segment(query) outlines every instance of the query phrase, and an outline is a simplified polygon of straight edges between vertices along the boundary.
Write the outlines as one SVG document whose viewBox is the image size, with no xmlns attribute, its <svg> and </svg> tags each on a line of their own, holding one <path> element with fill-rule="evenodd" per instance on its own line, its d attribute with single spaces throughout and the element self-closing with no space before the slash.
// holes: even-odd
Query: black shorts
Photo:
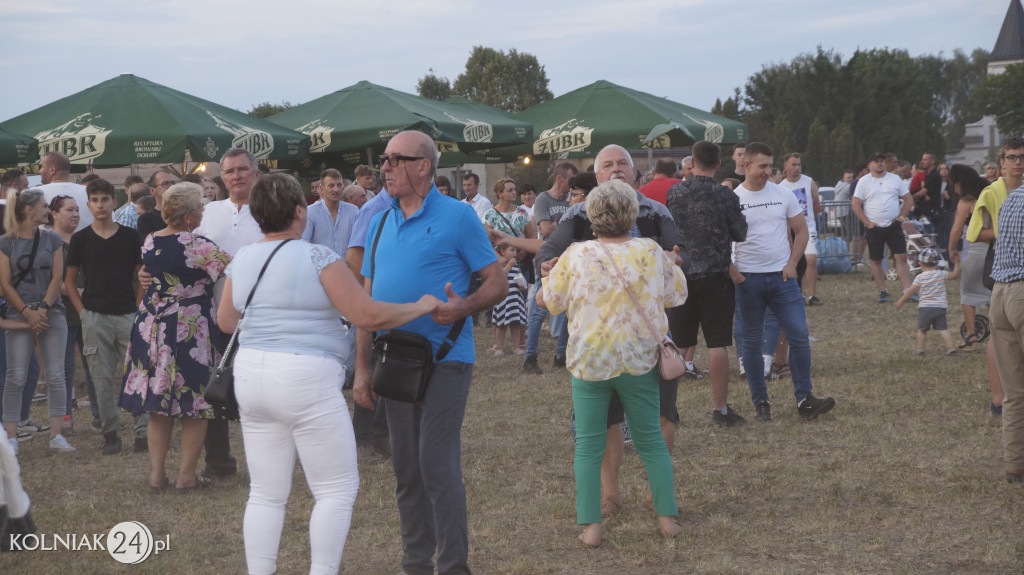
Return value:
<svg viewBox="0 0 1024 575">
<path fill-rule="evenodd" d="M 869 258 L 873 261 L 881 261 L 884 257 L 884 247 L 888 246 L 892 254 L 897 255 L 906 254 L 906 241 L 904 233 L 901 227 L 901 222 L 897 221 L 893 221 L 889 226 L 885 227 L 875 226 L 876 227 L 866 229 L 865 236 L 869 251 Z"/>
<path fill-rule="evenodd" d="M 678 380 L 666 381 L 662 380 L 655 367 L 655 374 L 659 382 L 659 392 L 660 416 L 665 418 L 675 424 L 679 423 L 679 415 L 676 407 L 678 384 Z M 613 391 L 609 407 L 607 423 L 609 427 L 613 425 L 620 424 L 625 420 L 624 408 L 618 395 Z"/>
<path fill-rule="evenodd" d="M 732 344 L 735 303 L 735 285 L 726 273 L 701 276 L 687 279 L 688 295 L 684 305 L 667 310 L 668 322 L 673 341 L 678 347 L 692 347 L 698 343 L 698 328 L 703 329 L 704 337 L 708 348 L 727 347 Z"/>
<path fill-rule="evenodd" d="M 947 322 L 947 309 L 934 307 L 918 307 L 918 330 L 926 332 L 933 328 L 939 331 L 945 331 L 948 329 Z"/>
</svg>

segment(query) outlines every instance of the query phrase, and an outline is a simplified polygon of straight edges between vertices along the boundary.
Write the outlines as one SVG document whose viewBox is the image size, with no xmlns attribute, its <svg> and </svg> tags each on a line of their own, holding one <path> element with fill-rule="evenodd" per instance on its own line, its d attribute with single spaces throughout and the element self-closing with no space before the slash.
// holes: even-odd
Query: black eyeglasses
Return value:
<svg viewBox="0 0 1024 575">
<path fill-rule="evenodd" d="M 1010 163 L 1015 163 L 1019 161 L 1024 160 L 1024 154 L 1020 155 L 1008 154 L 1010 155 L 1003 155 L 1002 158 Z"/>
<path fill-rule="evenodd" d="M 387 162 L 391 167 L 396 167 L 400 161 L 416 161 L 426 159 L 425 157 L 418 157 L 393 154 L 391 155 L 382 155 L 378 156 L 379 165 L 383 166 Z"/>
<path fill-rule="evenodd" d="M 169 181 L 164 181 L 158 184 L 157 185 L 157 186 L 165 188 L 165 189 L 177 184 L 181 182 L 177 181 L 173 181 L 167 180 Z"/>
</svg>

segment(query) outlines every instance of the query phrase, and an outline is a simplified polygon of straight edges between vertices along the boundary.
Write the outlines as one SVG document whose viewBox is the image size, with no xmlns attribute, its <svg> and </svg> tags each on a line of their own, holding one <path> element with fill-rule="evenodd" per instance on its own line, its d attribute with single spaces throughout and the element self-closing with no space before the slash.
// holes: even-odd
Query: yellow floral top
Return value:
<svg viewBox="0 0 1024 575">
<path fill-rule="evenodd" d="M 544 299 L 550 313 L 567 312 L 570 338 L 566 354 L 566 366 L 575 378 L 588 381 L 603 381 L 625 373 L 641 375 L 655 368 L 658 358 L 658 341 L 652 335 L 640 312 L 624 288 L 607 256 L 597 240 L 572 244 L 558 260 L 547 278 L 543 279 Z M 648 317 L 662 338 L 669 329 L 664 309 L 684 304 L 687 296 L 686 280 L 680 268 L 674 264 L 656 242 L 647 238 L 634 238 L 622 243 L 606 244 Z"/>
</svg>

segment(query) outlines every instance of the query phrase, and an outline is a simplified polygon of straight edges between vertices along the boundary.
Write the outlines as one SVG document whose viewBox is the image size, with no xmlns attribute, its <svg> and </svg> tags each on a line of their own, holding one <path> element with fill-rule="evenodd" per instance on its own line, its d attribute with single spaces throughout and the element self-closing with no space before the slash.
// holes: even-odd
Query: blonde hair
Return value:
<svg viewBox="0 0 1024 575">
<path fill-rule="evenodd" d="M 510 183 L 515 184 L 515 180 L 505 177 L 507 178 L 500 178 L 495 184 L 492 191 L 497 199 L 503 191 L 505 184 Z"/>
<path fill-rule="evenodd" d="M 200 185 L 190 182 L 181 182 L 172 186 L 163 193 L 163 208 L 160 215 L 169 226 L 180 228 L 183 222 L 184 216 L 201 208 L 203 191 Z"/>
<path fill-rule="evenodd" d="M 43 191 L 37 188 L 27 189 L 19 192 L 14 188 L 8 189 L 6 209 L 3 220 L 3 224 L 7 233 L 14 234 L 18 224 L 26 219 L 25 211 L 30 207 L 35 205 L 39 202 L 45 202 L 45 197 Z"/>
<path fill-rule="evenodd" d="M 586 197 L 585 209 L 591 225 L 591 229 L 595 236 L 604 237 L 619 237 L 625 235 L 635 223 L 639 210 L 639 203 L 637 199 L 637 193 L 631 186 L 620 180 L 610 180 L 594 188 Z"/>
</svg>

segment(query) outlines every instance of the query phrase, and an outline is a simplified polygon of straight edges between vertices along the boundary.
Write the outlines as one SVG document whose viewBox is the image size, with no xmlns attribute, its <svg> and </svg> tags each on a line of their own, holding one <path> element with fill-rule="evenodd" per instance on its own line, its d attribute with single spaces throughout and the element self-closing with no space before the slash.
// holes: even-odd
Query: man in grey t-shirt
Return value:
<svg viewBox="0 0 1024 575">
<path fill-rule="evenodd" d="M 534 214 L 540 234 L 540 239 L 545 240 L 555 229 L 559 221 L 568 209 L 569 180 L 577 175 L 578 169 L 570 162 L 562 162 L 555 166 L 551 188 L 538 196 L 534 204 Z M 537 361 L 538 347 L 542 322 L 548 311 L 536 305 L 536 291 L 537 281 L 530 296 L 528 316 L 527 337 L 527 350 L 522 370 L 528 373 L 541 374 Z M 563 336 L 565 321 L 564 313 L 552 317 L 552 331 L 559 335 L 553 367 L 565 367 L 565 351 L 567 344 L 567 334 Z"/>
</svg>

